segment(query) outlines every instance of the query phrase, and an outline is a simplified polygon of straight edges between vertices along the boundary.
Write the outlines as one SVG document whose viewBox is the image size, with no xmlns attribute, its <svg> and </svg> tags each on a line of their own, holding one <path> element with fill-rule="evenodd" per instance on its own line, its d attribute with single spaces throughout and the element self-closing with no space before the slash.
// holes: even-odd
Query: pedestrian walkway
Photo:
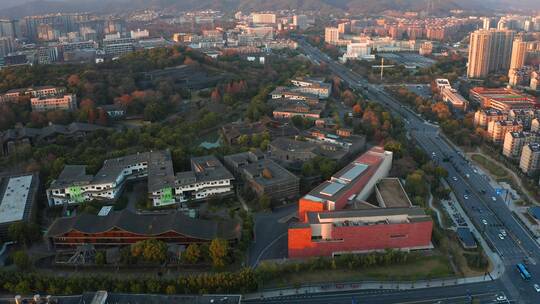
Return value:
<svg viewBox="0 0 540 304">
<path fill-rule="evenodd" d="M 464 278 L 452 278 L 436 280 L 408 281 L 398 282 L 376 281 L 351 282 L 343 283 L 323 283 L 316 285 L 305 286 L 297 288 L 292 288 L 269 290 L 244 295 L 242 300 L 250 300 L 290 296 L 309 294 L 340 292 L 366 290 L 406 290 L 432 288 L 484 282 L 497 279 L 488 275 L 483 276 Z"/>
</svg>

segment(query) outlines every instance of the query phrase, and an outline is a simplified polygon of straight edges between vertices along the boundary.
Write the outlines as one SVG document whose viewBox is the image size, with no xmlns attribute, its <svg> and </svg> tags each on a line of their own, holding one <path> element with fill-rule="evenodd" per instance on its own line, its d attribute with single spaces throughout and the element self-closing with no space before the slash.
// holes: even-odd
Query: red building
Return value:
<svg viewBox="0 0 540 304">
<path fill-rule="evenodd" d="M 317 256 L 332 256 L 337 254 L 366 252 L 375 250 L 394 249 L 410 250 L 430 248 L 433 223 L 430 217 L 426 215 L 422 209 L 418 207 L 411 208 L 381 208 L 345 210 L 330 212 L 309 212 L 307 221 L 295 224 L 288 229 L 288 250 L 289 258 L 303 258 Z"/>
<path fill-rule="evenodd" d="M 120 212 L 113 212 L 105 216 L 92 215 L 84 213 L 73 217 L 65 217 L 56 219 L 47 231 L 45 236 L 51 245 L 58 248 L 73 247 L 85 244 L 91 244 L 98 247 L 127 245 L 147 239 L 157 239 L 167 243 L 187 245 L 191 243 L 202 243 L 209 242 L 216 238 L 224 239 L 235 243 L 241 236 L 241 225 L 234 221 L 214 221 L 195 219 L 186 216 L 181 213 L 153 214 L 148 215 L 131 213 L 125 210 Z"/>
<path fill-rule="evenodd" d="M 332 256 L 337 254 L 365 252 L 388 249 L 410 250 L 431 248 L 431 235 L 433 223 L 430 216 L 426 215 L 421 207 L 412 206 L 398 179 L 386 179 L 392 163 L 392 153 L 380 147 L 374 147 L 347 166 L 299 200 L 299 223 L 292 224 L 288 231 L 288 250 L 289 258 L 303 258 L 315 256 Z M 378 206 L 364 202 L 375 190 Z"/>
<path fill-rule="evenodd" d="M 483 109 L 490 108 L 505 112 L 509 112 L 511 110 L 530 110 L 537 107 L 537 101 L 535 97 L 510 88 L 495 88 L 475 87 L 470 90 L 470 98 L 479 104 Z"/>
</svg>

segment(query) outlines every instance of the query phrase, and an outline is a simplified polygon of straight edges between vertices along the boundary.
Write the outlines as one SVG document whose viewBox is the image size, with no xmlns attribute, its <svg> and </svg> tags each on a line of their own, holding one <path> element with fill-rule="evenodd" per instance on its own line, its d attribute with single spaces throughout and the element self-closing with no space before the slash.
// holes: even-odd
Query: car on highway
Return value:
<svg viewBox="0 0 540 304">
<path fill-rule="evenodd" d="M 502 234 L 498 234 L 498 237 L 502 240 L 504 240 L 504 236 Z"/>
<path fill-rule="evenodd" d="M 492 199 L 495 203 L 497 199 L 496 198 L 496 197 L 492 196 Z"/>
<path fill-rule="evenodd" d="M 497 295 L 496 298 L 496 300 L 500 302 L 503 301 L 507 301 L 507 297 L 504 295 Z"/>
<path fill-rule="evenodd" d="M 467 173 L 465 174 L 467 178 L 470 178 L 470 174 Z"/>
<path fill-rule="evenodd" d="M 457 177 L 455 175 L 454 177 L 453 175 L 452 180 L 457 181 Z"/>
<path fill-rule="evenodd" d="M 465 200 L 468 200 L 469 198 L 470 197 L 466 194 L 463 196 Z"/>
<path fill-rule="evenodd" d="M 485 226 L 486 225 L 488 224 L 487 220 L 483 219 L 482 222 Z"/>
<path fill-rule="evenodd" d="M 507 232 L 503 229 L 501 229 L 500 233 L 504 236 L 506 237 L 507 236 Z"/>
</svg>

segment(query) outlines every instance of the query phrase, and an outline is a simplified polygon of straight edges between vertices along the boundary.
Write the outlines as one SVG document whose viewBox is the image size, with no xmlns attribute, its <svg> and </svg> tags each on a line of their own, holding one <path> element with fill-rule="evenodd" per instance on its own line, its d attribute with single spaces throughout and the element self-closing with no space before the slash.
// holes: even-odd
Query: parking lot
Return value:
<svg viewBox="0 0 540 304">
<path fill-rule="evenodd" d="M 397 64 L 402 65 L 409 67 L 413 66 L 417 68 L 427 68 L 435 64 L 436 62 L 435 60 L 420 55 L 416 53 L 405 53 L 380 53 L 376 55 L 382 57 L 386 60 L 388 60 Z"/>
</svg>

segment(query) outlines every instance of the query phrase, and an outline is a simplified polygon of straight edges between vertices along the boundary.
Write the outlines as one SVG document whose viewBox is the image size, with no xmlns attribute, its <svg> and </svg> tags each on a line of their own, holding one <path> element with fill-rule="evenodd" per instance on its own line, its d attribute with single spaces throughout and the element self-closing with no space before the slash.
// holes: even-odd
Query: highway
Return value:
<svg viewBox="0 0 540 304">
<path fill-rule="evenodd" d="M 319 63 L 325 63 L 333 73 L 337 75 L 351 87 L 364 92 L 370 100 L 378 102 L 403 118 L 409 136 L 417 142 L 436 162 L 447 170 L 449 174 L 447 181 L 458 198 L 460 203 L 479 231 L 483 232 L 484 237 L 490 246 L 502 259 L 505 269 L 500 281 L 509 294 L 509 298 L 513 298 L 520 303 L 540 303 L 540 293 L 535 291 L 533 284 L 540 283 L 540 267 L 536 261 L 540 261 L 540 246 L 506 206 L 502 198 L 496 195 L 496 191 L 485 177 L 478 173 L 479 172 L 463 155 L 462 151 L 450 144 L 439 131 L 439 127 L 427 122 L 414 112 L 391 96 L 381 87 L 368 83 L 364 78 L 331 59 L 319 50 L 300 39 L 300 46 L 309 58 Z M 516 269 L 516 263 L 525 261 L 532 275 L 532 279 L 528 281 L 523 280 Z"/>
</svg>

